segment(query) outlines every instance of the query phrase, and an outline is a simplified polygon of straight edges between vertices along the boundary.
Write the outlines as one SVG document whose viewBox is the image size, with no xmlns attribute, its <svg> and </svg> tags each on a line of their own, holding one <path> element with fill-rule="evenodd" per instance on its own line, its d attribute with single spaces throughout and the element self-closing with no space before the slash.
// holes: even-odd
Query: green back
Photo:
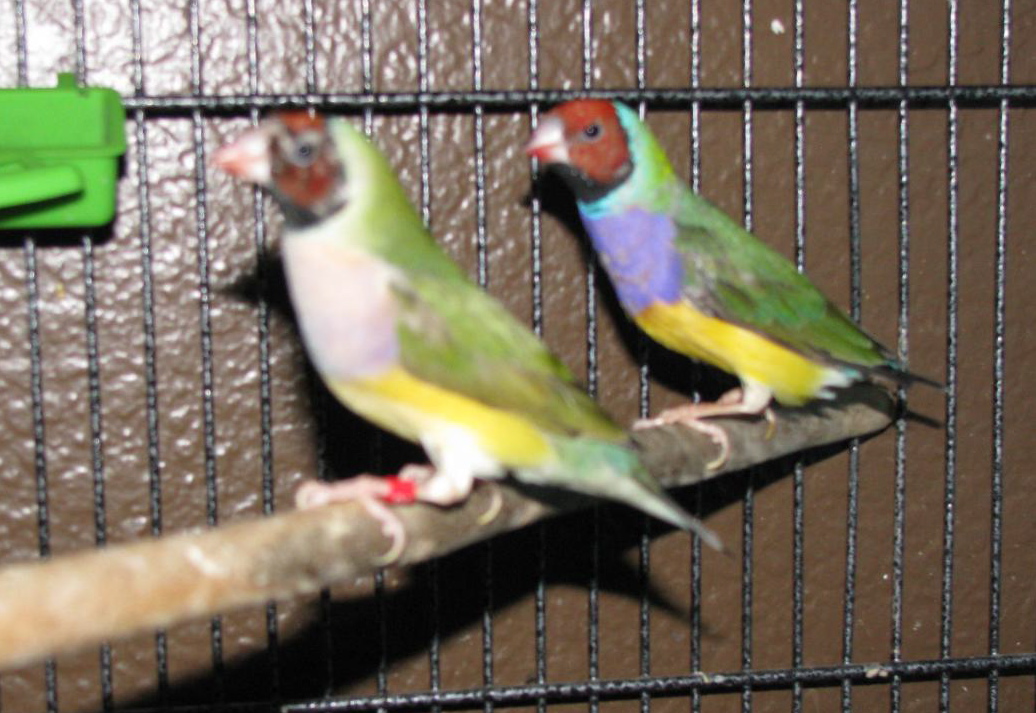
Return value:
<svg viewBox="0 0 1036 713">
<path fill-rule="evenodd" d="M 341 236 L 350 246 L 362 249 L 405 271 L 414 270 L 436 275 L 446 280 L 468 282 L 460 267 L 445 254 L 425 227 L 384 155 L 359 131 L 343 118 L 331 118 L 329 124 L 347 174 L 347 197 L 349 210 L 342 211 Z"/>
<path fill-rule="evenodd" d="M 344 120 L 333 120 L 332 129 L 348 174 L 348 220 L 339 227 L 349 245 L 369 251 L 398 269 L 402 278 L 395 286 L 399 311 L 398 334 L 402 367 L 415 376 L 493 407 L 521 415 L 549 432 L 571 435 L 584 434 L 618 442 L 626 439 L 625 434 L 576 383 L 571 373 L 528 328 L 521 324 L 499 303 L 474 284 L 443 251 L 423 225 L 386 159 L 364 136 Z"/>
<path fill-rule="evenodd" d="M 415 375 L 491 406 L 523 415 L 545 430 L 566 435 L 583 434 L 623 442 L 627 437 L 576 383 L 570 371 L 550 353 L 534 334 L 521 324 L 500 304 L 471 283 L 461 285 L 423 274 L 415 274 L 407 285 L 398 287 L 401 309 L 399 332 L 403 365 Z"/>
<path fill-rule="evenodd" d="M 632 109 L 616 103 L 616 109 L 629 138 L 635 169 L 629 180 L 615 192 L 588 209 L 590 213 L 627 210 L 635 207 L 672 216 L 677 228 L 676 247 L 680 251 L 685 274 L 685 295 L 700 309 L 720 319 L 743 326 L 812 358 L 863 368 L 887 366 L 895 370 L 899 368 L 891 353 L 862 331 L 783 256 L 772 249 L 700 195 L 695 194 L 675 173 L 653 134 Z"/>
<path fill-rule="evenodd" d="M 830 301 L 785 257 L 752 235 L 705 199 L 684 188 L 671 207 L 678 229 L 676 242 L 682 256 L 685 273 L 685 294 L 696 306 L 714 316 L 745 327 L 778 341 L 805 355 L 856 367 L 871 367 L 895 364 L 892 355 L 864 332 Z"/>
</svg>

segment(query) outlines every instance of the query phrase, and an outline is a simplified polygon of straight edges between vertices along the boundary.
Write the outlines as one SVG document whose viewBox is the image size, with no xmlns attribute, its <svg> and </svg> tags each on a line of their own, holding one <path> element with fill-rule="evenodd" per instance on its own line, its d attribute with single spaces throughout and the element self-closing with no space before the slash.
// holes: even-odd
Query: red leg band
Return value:
<svg viewBox="0 0 1036 713">
<path fill-rule="evenodd" d="M 393 504 L 408 504 L 416 502 L 417 498 L 417 483 L 411 480 L 403 479 L 396 476 L 385 477 L 385 480 L 389 487 L 387 494 L 382 498 L 386 503 Z"/>
</svg>

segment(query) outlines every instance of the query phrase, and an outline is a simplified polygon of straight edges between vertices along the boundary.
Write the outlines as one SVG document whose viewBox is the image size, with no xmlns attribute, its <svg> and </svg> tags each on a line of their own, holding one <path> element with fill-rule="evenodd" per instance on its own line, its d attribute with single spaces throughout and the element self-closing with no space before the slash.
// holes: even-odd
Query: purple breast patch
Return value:
<svg viewBox="0 0 1036 713">
<path fill-rule="evenodd" d="M 583 213 L 583 222 L 598 254 L 614 285 L 617 294 L 625 310 L 634 316 L 653 303 L 659 301 L 671 303 L 679 299 L 683 280 L 683 272 L 678 253 L 673 244 L 675 226 L 669 217 L 633 208 L 618 215 L 590 217 Z"/>
</svg>

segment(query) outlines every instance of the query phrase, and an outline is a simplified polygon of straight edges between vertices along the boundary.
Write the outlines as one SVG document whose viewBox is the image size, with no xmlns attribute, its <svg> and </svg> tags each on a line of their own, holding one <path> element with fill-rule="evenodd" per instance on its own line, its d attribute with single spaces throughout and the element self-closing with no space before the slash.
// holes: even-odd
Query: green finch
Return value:
<svg viewBox="0 0 1036 713">
<path fill-rule="evenodd" d="M 510 475 L 523 482 L 562 488 L 621 501 L 677 526 L 697 531 L 710 545 L 719 547 L 717 538 L 678 506 L 645 470 L 626 434 L 579 388 L 568 369 L 521 323 L 476 285 L 446 256 L 423 224 L 382 153 L 347 121 L 296 112 L 277 113 L 218 152 L 214 163 L 231 174 L 268 189 L 286 218 L 281 251 L 293 304 L 308 355 L 331 393 L 350 409 L 389 432 L 423 445 L 432 465 L 407 467 L 394 477 L 362 476 L 334 483 L 308 482 L 296 494 L 301 508 L 334 501 L 359 499 L 381 522 L 397 553 L 406 539 L 400 523 L 384 503 L 423 501 L 448 506 L 467 498 L 476 479 L 498 479 Z"/>
<path fill-rule="evenodd" d="M 787 260 L 698 194 L 678 178 L 655 137 L 632 109 L 617 102 L 582 99 L 565 102 L 544 115 L 526 147 L 527 153 L 552 167 L 573 190 L 584 226 L 624 310 L 645 333 L 668 348 L 737 375 L 742 385 L 713 403 L 691 404 L 668 410 L 639 426 L 682 423 L 713 436 L 722 452 L 712 466 L 726 461 L 730 443 L 721 427 L 700 419 L 728 415 L 765 415 L 772 423 L 771 400 L 796 407 L 815 399 L 833 399 L 837 389 L 865 379 L 904 385 L 918 380 L 939 385 L 907 372 L 894 354 L 860 329 Z"/>
</svg>

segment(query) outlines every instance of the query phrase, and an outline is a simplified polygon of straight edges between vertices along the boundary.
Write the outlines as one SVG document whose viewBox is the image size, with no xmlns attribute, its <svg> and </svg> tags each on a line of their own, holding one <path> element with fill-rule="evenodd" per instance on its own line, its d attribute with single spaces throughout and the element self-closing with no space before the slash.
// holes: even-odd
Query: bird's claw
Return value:
<svg viewBox="0 0 1036 713">
<path fill-rule="evenodd" d="M 486 511 L 477 518 L 477 524 L 483 526 L 493 522 L 503 509 L 503 497 L 498 486 L 488 483 L 484 483 L 484 487 L 490 488 L 490 495 L 491 501 L 489 507 Z"/>
<path fill-rule="evenodd" d="M 679 424 L 697 431 L 709 437 L 719 450 L 717 457 L 707 462 L 705 467 L 709 471 L 714 471 L 726 464 L 730 455 L 730 445 L 729 438 L 725 430 L 717 424 L 711 423 L 695 413 L 697 404 L 687 405 L 665 410 L 653 418 L 637 420 L 632 426 L 632 430 L 642 430 L 666 425 Z"/>
<path fill-rule="evenodd" d="M 402 522 L 384 503 L 408 503 L 416 501 L 416 481 L 398 477 L 381 477 L 369 475 L 361 475 L 346 480 L 329 483 L 313 480 L 305 481 L 296 492 L 295 499 L 296 507 L 301 510 L 312 509 L 338 502 L 358 502 L 381 527 L 382 534 L 393 542 L 386 553 L 374 559 L 373 563 L 379 567 L 389 566 L 398 560 L 406 546 L 406 532 Z"/>
<path fill-rule="evenodd" d="M 773 409 L 768 407 L 763 414 L 768 424 L 766 432 L 764 435 L 764 439 L 768 441 L 772 439 L 775 436 L 777 428 L 777 421 Z"/>
<path fill-rule="evenodd" d="M 392 544 L 386 553 L 373 559 L 373 563 L 378 567 L 387 567 L 397 562 L 403 552 L 407 540 L 405 528 L 401 520 L 394 514 L 379 499 L 363 498 L 360 503 L 374 519 L 380 523 L 382 534 L 391 540 Z"/>
</svg>

